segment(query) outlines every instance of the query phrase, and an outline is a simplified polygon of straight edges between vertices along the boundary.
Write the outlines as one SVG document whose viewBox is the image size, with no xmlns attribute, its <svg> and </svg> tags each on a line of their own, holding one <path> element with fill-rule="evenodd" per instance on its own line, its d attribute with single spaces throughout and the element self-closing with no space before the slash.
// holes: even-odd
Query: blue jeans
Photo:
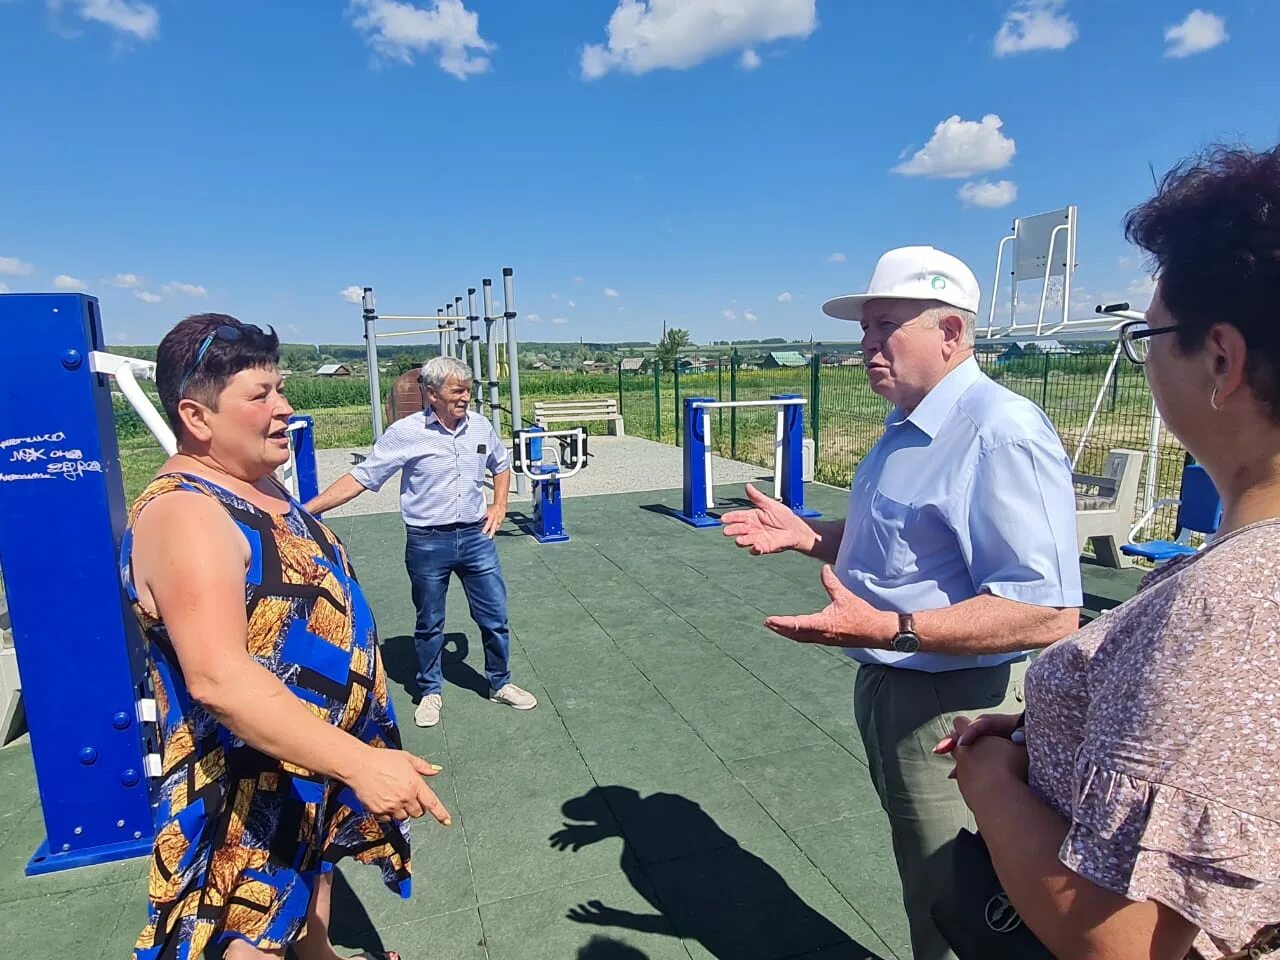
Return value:
<svg viewBox="0 0 1280 960">
<path fill-rule="evenodd" d="M 497 690 L 509 682 L 509 636 L 506 588 L 502 576 L 495 542 L 484 535 L 482 521 L 475 524 L 435 528 L 408 526 L 405 559 L 416 610 L 415 645 L 419 665 L 417 681 L 422 696 L 441 693 L 443 685 L 442 656 L 445 639 L 445 601 L 451 575 L 457 573 L 468 599 L 471 617 L 480 628 L 485 655 L 485 670 L 491 689 Z"/>
</svg>

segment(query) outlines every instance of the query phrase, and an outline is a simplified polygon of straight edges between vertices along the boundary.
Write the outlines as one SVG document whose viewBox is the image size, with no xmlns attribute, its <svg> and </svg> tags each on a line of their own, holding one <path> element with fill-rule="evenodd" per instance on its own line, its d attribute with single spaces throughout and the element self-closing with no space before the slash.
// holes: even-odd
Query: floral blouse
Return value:
<svg viewBox="0 0 1280 960">
<path fill-rule="evenodd" d="M 1138 595 L 1046 650 L 1026 677 L 1026 731 L 1031 789 L 1071 824 L 1059 854 L 1062 864 L 1095 884 L 1136 901 L 1153 900 L 1167 905 L 1201 929 L 1194 948 L 1204 958 L 1216 958 L 1242 947 L 1259 928 L 1280 920 L 1280 520 L 1267 520 L 1228 533 L 1192 557 L 1171 563 L 1147 576 Z"/>
</svg>

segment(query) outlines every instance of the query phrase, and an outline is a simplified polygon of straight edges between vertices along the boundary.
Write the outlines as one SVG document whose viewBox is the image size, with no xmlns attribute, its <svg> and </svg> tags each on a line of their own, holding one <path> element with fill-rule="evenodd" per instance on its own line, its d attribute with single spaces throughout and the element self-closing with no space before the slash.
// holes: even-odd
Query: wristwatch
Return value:
<svg viewBox="0 0 1280 960">
<path fill-rule="evenodd" d="M 892 641 L 892 648 L 895 652 L 909 654 L 918 652 L 920 648 L 920 640 L 918 635 L 915 631 L 913 618 L 912 614 L 899 613 L 899 628 Z"/>
</svg>

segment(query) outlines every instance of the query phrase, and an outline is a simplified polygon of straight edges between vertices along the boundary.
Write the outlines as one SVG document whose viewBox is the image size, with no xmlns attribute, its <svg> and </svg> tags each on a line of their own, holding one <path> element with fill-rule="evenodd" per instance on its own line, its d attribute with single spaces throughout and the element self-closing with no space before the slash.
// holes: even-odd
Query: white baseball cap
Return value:
<svg viewBox="0 0 1280 960">
<path fill-rule="evenodd" d="M 934 300 L 977 314 L 980 298 L 980 289 L 975 275 L 961 260 L 931 246 L 907 246 L 888 251 L 879 260 L 866 293 L 841 296 L 824 302 L 822 310 L 830 317 L 860 322 L 863 306 L 867 300 L 881 299 Z"/>
</svg>

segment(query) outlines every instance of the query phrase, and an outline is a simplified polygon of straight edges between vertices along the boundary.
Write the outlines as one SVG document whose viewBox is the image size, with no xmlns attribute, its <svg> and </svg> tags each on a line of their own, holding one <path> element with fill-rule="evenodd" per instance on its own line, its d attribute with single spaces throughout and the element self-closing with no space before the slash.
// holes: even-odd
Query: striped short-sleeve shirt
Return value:
<svg viewBox="0 0 1280 960">
<path fill-rule="evenodd" d="M 489 420 L 472 411 L 453 431 L 449 430 L 430 409 L 396 421 L 379 438 L 370 457 L 352 469 L 350 474 L 365 488 L 376 491 L 396 472 L 400 472 L 400 506 L 404 523 L 415 526 L 434 526 L 481 521 L 486 513 L 484 482 L 487 471 L 496 476 L 510 469 L 508 453 Z"/>
</svg>

